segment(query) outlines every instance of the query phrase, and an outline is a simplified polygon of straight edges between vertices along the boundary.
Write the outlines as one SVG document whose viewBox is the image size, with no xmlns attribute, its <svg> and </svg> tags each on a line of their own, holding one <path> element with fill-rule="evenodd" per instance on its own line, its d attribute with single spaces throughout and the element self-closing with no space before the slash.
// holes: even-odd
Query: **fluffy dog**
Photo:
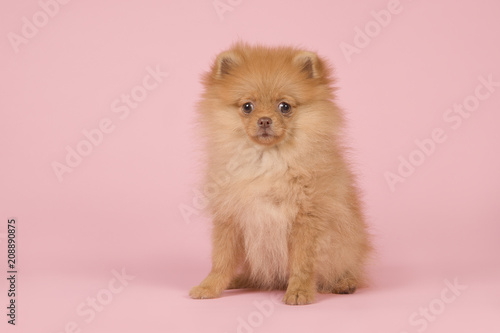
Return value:
<svg viewBox="0 0 500 333">
<path fill-rule="evenodd" d="M 353 175 L 345 158 L 345 149 L 341 142 L 342 112 L 333 101 L 334 95 L 333 82 L 328 64 L 313 52 L 289 47 L 272 48 L 239 43 L 218 55 L 210 71 L 203 76 L 204 92 L 199 107 L 199 118 L 206 144 L 207 160 L 207 185 L 216 185 L 208 199 L 213 222 L 212 270 L 200 285 L 191 289 L 190 296 L 197 299 L 218 297 L 225 289 L 236 288 L 279 289 L 286 290 L 283 301 L 289 305 L 313 303 L 316 292 L 326 293 L 351 294 L 363 281 L 363 268 L 371 248 Z M 213 182 L 213 176 L 224 175 L 223 181 Z"/>
</svg>

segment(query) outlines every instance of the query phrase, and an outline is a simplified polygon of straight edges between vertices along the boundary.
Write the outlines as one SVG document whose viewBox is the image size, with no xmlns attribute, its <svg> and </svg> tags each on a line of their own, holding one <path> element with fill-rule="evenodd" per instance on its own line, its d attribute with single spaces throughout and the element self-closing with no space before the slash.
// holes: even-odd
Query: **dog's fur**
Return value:
<svg viewBox="0 0 500 333">
<path fill-rule="evenodd" d="M 286 47 L 272 48 L 239 43 L 218 56 L 210 71 L 202 77 L 205 90 L 199 106 L 199 118 L 206 141 L 208 171 L 206 183 L 213 222 L 213 238 L 212 271 L 201 284 L 191 289 L 191 298 L 215 298 L 228 288 L 287 289 L 283 301 L 288 304 L 307 304 L 313 302 L 316 291 L 324 293 L 352 293 L 363 281 L 363 267 L 371 248 L 353 176 L 345 159 L 345 151 L 340 139 L 343 120 L 342 113 L 333 101 L 334 95 L 330 70 L 325 61 L 314 53 L 299 49 Z M 259 128 L 258 122 L 263 117 L 271 118 L 272 123 L 268 129 Z M 291 106 L 291 113 L 282 114 L 279 108 L 283 101 Z M 245 103 L 253 103 L 253 111 L 247 114 L 242 110 Z"/>
</svg>

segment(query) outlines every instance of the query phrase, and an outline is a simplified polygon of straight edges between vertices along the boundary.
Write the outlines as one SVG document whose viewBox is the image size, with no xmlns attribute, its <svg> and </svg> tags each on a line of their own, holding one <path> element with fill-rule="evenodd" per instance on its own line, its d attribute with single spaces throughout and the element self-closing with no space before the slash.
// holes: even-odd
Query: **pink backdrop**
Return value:
<svg viewBox="0 0 500 333">
<path fill-rule="evenodd" d="M 350 1 L 206 0 L 184 1 L 23 1 L 3 1 L 0 5 L 1 64 L 0 95 L 0 193 L 1 331 L 12 332 L 343 332 L 492 332 L 499 329 L 500 297 L 500 157 L 500 63 L 498 1 L 418 1 L 402 0 Z M 216 54 L 238 39 L 268 44 L 293 44 L 313 50 L 332 61 L 339 84 L 338 103 L 346 110 L 349 121 L 348 134 L 378 255 L 371 268 L 372 286 L 353 295 L 320 295 L 316 304 L 305 307 L 288 307 L 277 302 L 283 293 L 238 291 L 224 294 L 221 299 L 202 301 L 188 299 L 187 291 L 204 277 L 210 267 L 209 220 L 200 213 L 198 152 L 194 126 L 194 107 L 201 90 L 199 79 Z M 7 219 L 14 217 L 17 222 L 16 326 L 7 324 Z"/>
</svg>

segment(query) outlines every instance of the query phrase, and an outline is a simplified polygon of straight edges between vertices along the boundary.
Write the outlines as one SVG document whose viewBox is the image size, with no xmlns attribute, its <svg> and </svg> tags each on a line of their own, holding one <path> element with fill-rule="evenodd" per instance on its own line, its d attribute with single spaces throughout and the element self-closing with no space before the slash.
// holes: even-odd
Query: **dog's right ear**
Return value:
<svg viewBox="0 0 500 333">
<path fill-rule="evenodd" d="M 216 78 L 221 78 L 226 75 L 230 74 L 233 68 L 239 64 L 241 60 L 239 56 L 233 51 L 225 51 L 218 55 L 214 65 L 214 74 Z"/>
</svg>

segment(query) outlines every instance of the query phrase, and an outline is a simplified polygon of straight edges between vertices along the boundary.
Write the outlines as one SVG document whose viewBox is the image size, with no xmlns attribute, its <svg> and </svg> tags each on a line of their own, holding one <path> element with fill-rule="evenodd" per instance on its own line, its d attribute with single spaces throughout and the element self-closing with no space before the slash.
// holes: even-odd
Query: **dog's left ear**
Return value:
<svg viewBox="0 0 500 333">
<path fill-rule="evenodd" d="M 322 77 L 323 73 L 323 66 L 320 59 L 315 53 L 307 51 L 300 51 L 294 58 L 294 63 L 301 68 L 301 71 L 307 74 L 308 78 L 318 78 Z"/>
</svg>

